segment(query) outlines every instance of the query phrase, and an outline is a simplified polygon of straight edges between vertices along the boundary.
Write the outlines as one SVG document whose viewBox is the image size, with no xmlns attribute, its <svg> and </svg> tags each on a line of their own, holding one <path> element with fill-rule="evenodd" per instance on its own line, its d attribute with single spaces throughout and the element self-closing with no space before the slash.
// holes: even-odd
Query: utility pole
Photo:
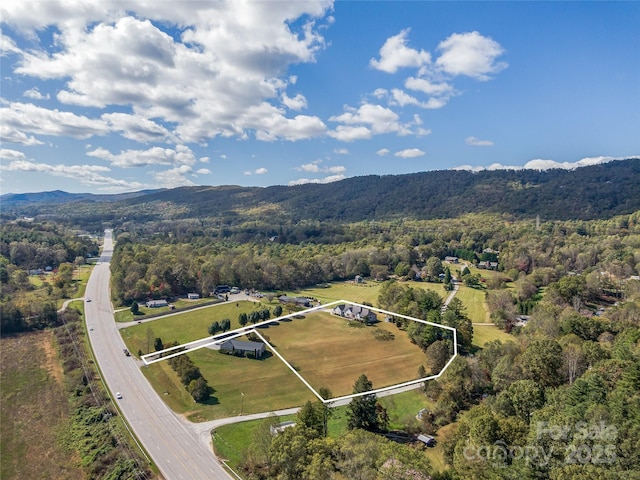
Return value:
<svg viewBox="0 0 640 480">
<path fill-rule="evenodd" d="M 243 412 L 243 405 L 244 397 L 244 393 L 241 392 L 241 405 L 240 416 L 242 416 Z"/>
</svg>

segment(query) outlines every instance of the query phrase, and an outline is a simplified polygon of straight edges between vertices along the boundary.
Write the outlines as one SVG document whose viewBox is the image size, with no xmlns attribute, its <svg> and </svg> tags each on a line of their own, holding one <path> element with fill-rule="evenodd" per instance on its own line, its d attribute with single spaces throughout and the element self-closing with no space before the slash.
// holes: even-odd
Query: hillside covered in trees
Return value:
<svg viewBox="0 0 640 480">
<path fill-rule="evenodd" d="M 310 184 L 295 186 L 248 187 L 230 186 L 211 187 L 203 186 L 106 196 L 73 195 L 62 192 L 34 195 L 3 195 L 2 200 L 2 216 L 7 219 L 22 215 L 31 217 L 41 215 L 52 216 L 99 230 L 102 223 L 138 222 L 192 218 L 217 220 L 224 224 L 236 224 L 243 221 L 269 218 L 272 223 L 295 223 L 303 220 L 345 222 L 406 218 L 421 219 L 450 218 L 469 213 L 487 212 L 534 218 L 538 215 L 544 220 L 595 219 L 630 213 L 640 209 L 640 159 L 630 159 L 570 170 L 501 170 L 476 172 L 447 170 L 400 175 L 355 177 L 328 184 Z"/>
</svg>

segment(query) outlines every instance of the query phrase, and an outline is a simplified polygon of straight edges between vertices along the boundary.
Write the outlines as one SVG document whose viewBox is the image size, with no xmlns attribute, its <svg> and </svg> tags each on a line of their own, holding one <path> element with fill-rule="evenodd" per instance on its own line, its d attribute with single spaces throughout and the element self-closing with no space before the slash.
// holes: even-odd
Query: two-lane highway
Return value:
<svg viewBox="0 0 640 480">
<path fill-rule="evenodd" d="M 109 290 L 110 270 L 109 263 L 113 252 L 112 231 L 106 230 L 102 254 L 89 279 L 86 291 L 85 313 L 89 338 L 104 379 L 120 409 L 137 437 L 167 480 L 181 479 L 185 480 L 226 479 L 232 478 L 216 460 L 214 455 L 198 438 L 198 434 L 192 434 L 156 393 L 143 375 L 136 359 L 125 355 L 123 351 L 125 347 L 115 323 Z M 116 391 L 122 394 L 121 400 L 115 398 Z"/>
</svg>

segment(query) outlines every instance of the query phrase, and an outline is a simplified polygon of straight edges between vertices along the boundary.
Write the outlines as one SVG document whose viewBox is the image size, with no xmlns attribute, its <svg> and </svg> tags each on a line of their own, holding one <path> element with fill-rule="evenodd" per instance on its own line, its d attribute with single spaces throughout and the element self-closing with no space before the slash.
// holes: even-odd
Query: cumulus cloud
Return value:
<svg viewBox="0 0 640 480">
<path fill-rule="evenodd" d="M 179 145 L 174 149 L 168 148 L 154 147 L 147 150 L 130 150 L 122 151 L 118 154 L 114 154 L 103 148 L 98 148 L 92 151 L 87 152 L 88 156 L 100 158 L 109 162 L 114 166 L 126 168 L 135 167 L 142 167 L 160 165 L 167 165 L 190 166 L 196 162 L 196 157 L 189 147 L 183 145 Z"/>
<path fill-rule="evenodd" d="M 196 173 L 202 175 L 211 174 L 212 172 L 208 169 L 204 168 L 196 170 Z"/>
<path fill-rule="evenodd" d="M 156 183 L 165 188 L 174 188 L 182 186 L 193 186 L 198 185 L 185 176 L 193 171 L 189 165 L 182 165 L 178 167 L 164 171 L 157 172 L 153 172 L 152 175 L 156 182 Z"/>
<path fill-rule="evenodd" d="M 399 115 L 390 109 L 376 104 L 365 103 L 357 109 L 347 106 L 344 113 L 339 115 L 330 117 L 331 121 L 342 123 L 333 132 L 329 132 L 329 135 L 340 140 L 349 141 L 358 139 L 369 138 L 373 135 L 389 133 L 395 133 L 399 135 L 407 135 L 411 133 L 409 125 L 399 122 Z"/>
<path fill-rule="evenodd" d="M 290 141 L 324 135 L 326 128 L 316 116 L 287 117 L 286 110 L 276 107 L 278 101 L 288 109 L 297 110 L 306 107 L 306 98 L 301 94 L 290 97 L 286 90 L 297 79 L 284 76 L 289 65 L 315 61 L 317 52 L 326 47 L 321 33 L 324 19 L 332 7 L 331 0 L 319 0 L 300 2 L 188 2 L 177 9 L 168 2 L 140 2 L 125 6 L 120 1 L 106 0 L 78 8 L 62 1 L 51 0 L 38 8 L 23 2 L 3 8 L 3 20 L 22 30 L 32 32 L 50 27 L 57 29 L 56 50 L 48 53 L 49 45 L 43 45 L 41 50 L 20 51 L 21 60 L 13 73 L 44 79 L 64 79 L 66 83 L 56 96 L 59 101 L 67 104 L 103 108 L 118 106 L 131 109 L 135 115 L 165 126 L 121 131 L 124 137 L 145 142 L 158 135 L 168 135 L 159 129 L 171 124 L 182 141 L 202 143 L 217 136 L 246 138 L 254 134 L 261 140 L 285 139 Z M 179 35 L 167 34 L 168 28 L 176 28 Z M 255 121 L 262 116 L 266 123 Z"/>
<path fill-rule="evenodd" d="M 28 103 L 14 102 L 0 109 L 0 116 L 5 128 L 16 130 L 26 137 L 31 133 L 39 135 L 58 136 L 67 136 L 79 139 L 85 139 L 97 135 L 105 135 L 110 131 L 108 126 L 102 119 L 93 119 L 67 111 L 51 110 Z"/>
<path fill-rule="evenodd" d="M 491 74 L 495 74 L 507 67 L 506 62 L 495 61 L 505 52 L 500 44 L 489 37 L 486 37 L 475 31 L 466 33 L 454 33 L 438 45 L 438 50 L 442 53 L 434 63 L 446 73 L 454 76 L 463 75 L 475 78 L 482 81 L 489 79 Z"/>
<path fill-rule="evenodd" d="M 482 140 L 477 138 L 473 136 L 470 136 L 465 139 L 465 143 L 468 145 L 473 146 L 493 146 L 494 144 L 492 141 L 488 140 Z"/>
<path fill-rule="evenodd" d="M 121 132 L 124 137 L 141 143 L 160 142 L 171 140 L 176 140 L 167 128 L 155 122 L 140 115 L 121 113 L 103 114 L 101 118 L 104 120 L 112 131 Z"/>
<path fill-rule="evenodd" d="M 27 160 L 16 160 L 7 165 L 0 165 L 0 170 L 25 172 L 44 173 L 73 179 L 82 184 L 99 188 L 116 189 L 138 190 L 145 187 L 144 184 L 135 181 L 131 182 L 106 176 L 102 174 L 111 171 L 108 167 L 93 165 L 65 165 L 61 164 L 55 165 L 34 162 Z"/>
<path fill-rule="evenodd" d="M 254 174 L 259 175 L 266 174 L 268 171 L 268 169 L 264 167 L 261 167 L 256 169 L 253 171 L 245 171 L 244 174 L 245 175 L 249 176 Z"/>
<path fill-rule="evenodd" d="M 325 184 L 334 182 L 342 180 L 347 177 L 343 175 L 331 175 L 326 177 L 318 179 L 313 179 L 303 178 L 287 182 L 289 186 L 308 184 L 312 183 L 317 184 Z"/>
<path fill-rule="evenodd" d="M 34 99 L 37 100 L 48 99 L 51 97 L 48 93 L 45 95 L 42 94 L 37 87 L 33 88 L 25 91 L 23 95 L 28 98 Z"/>
<path fill-rule="evenodd" d="M 386 148 L 381 148 L 383 149 L 379 149 L 376 153 L 377 155 L 382 156 L 388 155 L 390 152 L 390 150 Z"/>
<path fill-rule="evenodd" d="M 543 171 L 553 169 L 562 169 L 571 170 L 582 167 L 596 165 L 613 161 L 625 160 L 631 158 L 640 158 L 640 155 L 631 155 L 633 156 L 619 157 L 601 156 L 584 158 L 575 162 L 558 162 L 553 160 L 539 159 L 530 160 L 522 166 L 511 166 L 498 163 L 494 163 L 488 166 L 478 166 L 464 165 L 452 168 L 452 170 L 464 170 L 476 172 L 486 170 L 522 170 L 527 169 Z"/>
<path fill-rule="evenodd" d="M 411 29 L 405 29 L 398 34 L 387 39 L 379 51 L 380 55 L 380 60 L 370 59 L 370 66 L 376 69 L 389 73 L 395 73 L 398 69 L 406 67 L 413 67 L 418 68 L 430 62 L 431 58 L 430 53 L 423 50 L 416 50 L 407 46 L 408 41 L 407 37 Z"/>
<path fill-rule="evenodd" d="M 296 167 L 296 170 L 313 173 L 322 173 L 343 174 L 347 169 L 343 166 L 321 166 L 322 160 L 315 160 L 315 161 Z"/>
<path fill-rule="evenodd" d="M 282 93 L 282 102 L 285 106 L 291 110 L 301 110 L 307 107 L 307 101 L 305 97 L 301 94 L 297 94 L 296 96 L 292 98 L 288 97 L 286 93 Z"/>
<path fill-rule="evenodd" d="M 411 148 L 413 149 L 406 149 L 399 151 L 394 154 L 396 157 L 405 158 L 414 158 L 419 157 L 425 155 L 425 152 L 421 150 L 416 148 Z"/>
<path fill-rule="evenodd" d="M 26 159 L 26 158 L 23 152 L 17 151 L 16 150 L 0 148 L 0 158 L 3 159 L 13 161 L 18 160 L 22 160 Z"/>
<path fill-rule="evenodd" d="M 347 155 L 349 154 L 349 150 L 345 148 L 336 148 L 335 150 L 334 148 L 334 153 L 340 155 Z"/>
<path fill-rule="evenodd" d="M 2 124 L 0 127 L 0 137 L 3 142 L 7 142 L 29 146 L 42 144 L 43 142 L 37 139 L 33 136 L 30 136 L 14 127 L 10 127 L 9 125 Z"/>
<path fill-rule="evenodd" d="M 426 109 L 438 109 L 443 107 L 455 96 L 460 95 L 454 85 L 455 78 L 462 75 L 483 81 L 488 80 L 495 74 L 507 67 L 507 63 L 497 60 L 505 51 L 498 42 L 477 32 L 455 33 L 439 43 L 436 50 L 441 54 L 433 63 L 429 53 L 423 50 L 418 51 L 407 47 L 409 30 L 405 29 L 400 34 L 388 38 L 382 48 L 380 60 L 371 59 L 370 64 L 375 68 L 392 74 L 402 67 L 411 67 L 416 69 L 416 74 L 406 78 L 403 88 L 414 93 L 410 94 L 399 88 L 394 88 L 389 91 L 384 88 L 374 89 L 373 96 L 378 99 L 387 98 L 390 105 L 411 106 Z"/>
</svg>

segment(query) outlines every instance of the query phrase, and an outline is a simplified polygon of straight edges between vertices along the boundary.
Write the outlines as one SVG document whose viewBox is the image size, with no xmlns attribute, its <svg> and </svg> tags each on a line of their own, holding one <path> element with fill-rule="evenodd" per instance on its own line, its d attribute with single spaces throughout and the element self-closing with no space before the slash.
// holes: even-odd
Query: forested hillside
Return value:
<svg viewBox="0 0 640 480">
<path fill-rule="evenodd" d="M 466 171 L 434 171 L 403 175 L 355 177 L 328 184 L 311 184 L 296 186 L 273 186 L 264 188 L 231 186 L 210 187 L 206 186 L 176 188 L 135 195 L 117 196 L 97 201 L 97 197 L 73 196 L 61 203 L 59 191 L 54 197 L 56 201 L 48 201 L 46 195 L 26 204 L 22 197 L 3 196 L 2 216 L 7 219 L 22 215 L 30 216 L 47 215 L 88 228 L 99 230 L 105 224 L 119 224 L 125 221 L 139 222 L 193 218 L 217 220 L 225 224 L 237 224 L 247 220 L 269 219 L 270 224 L 296 223 L 302 220 L 349 222 L 365 220 L 388 220 L 408 217 L 416 219 L 451 218 L 468 213 L 490 212 L 533 218 L 539 215 L 543 220 L 596 219 L 631 213 L 640 209 L 640 159 L 631 159 L 571 170 L 521 171 L 499 170 L 474 173 Z"/>
</svg>

